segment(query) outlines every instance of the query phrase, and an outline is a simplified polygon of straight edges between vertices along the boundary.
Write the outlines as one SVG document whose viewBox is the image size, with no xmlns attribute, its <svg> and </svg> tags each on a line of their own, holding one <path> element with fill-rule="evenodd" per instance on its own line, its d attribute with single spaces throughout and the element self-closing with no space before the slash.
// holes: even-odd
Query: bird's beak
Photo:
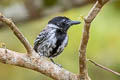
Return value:
<svg viewBox="0 0 120 80">
<path fill-rule="evenodd" d="M 82 22 L 78 21 L 69 21 L 68 23 L 69 25 L 73 25 L 80 24 Z"/>
</svg>

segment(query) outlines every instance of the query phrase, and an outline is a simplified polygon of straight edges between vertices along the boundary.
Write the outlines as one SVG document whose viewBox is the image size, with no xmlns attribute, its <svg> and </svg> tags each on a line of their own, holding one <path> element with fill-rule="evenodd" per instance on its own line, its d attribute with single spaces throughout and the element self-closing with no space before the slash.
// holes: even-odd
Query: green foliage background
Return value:
<svg viewBox="0 0 120 80">
<path fill-rule="evenodd" d="M 87 57 L 96 61 L 97 62 L 114 70 L 120 72 L 120 26 L 120 10 L 116 9 L 113 5 L 115 4 L 106 4 L 98 16 L 96 17 L 91 26 L 90 37 L 87 49 Z M 70 71 L 75 73 L 79 73 L 78 70 L 79 72 L 78 64 L 79 66 L 78 59 L 78 50 L 80 43 L 82 32 L 84 22 L 82 19 L 82 24 L 75 26 L 71 27 L 68 32 L 69 37 L 69 41 L 68 45 L 60 56 L 55 59 L 55 61 L 62 65 L 64 68 Z M 16 25 L 20 27 L 19 28 L 27 38 L 30 42 L 32 45 L 33 43 L 35 38 L 44 27 L 51 18 L 55 16 L 66 16 L 72 19 L 73 20 L 80 20 L 79 17 L 81 15 L 86 15 L 92 6 L 93 5 L 87 5 L 87 6 L 80 8 L 74 8 L 68 11 L 61 13 L 52 15 L 48 17 L 41 19 L 40 19 L 33 21 L 27 22 L 23 24 L 21 23 L 20 23 Z M 4 64 L 0 63 L 0 80 L 51 80 L 51 79 L 37 72 L 31 70 Z M 11 30 L 6 26 L 6 28 L 1 28 L 0 31 L 0 42 L 5 42 L 8 49 L 9 49 L 20 52 L 26 52 L 23 46 L 19 41 L 13 34 Z M 120 77 L 106 71 L 102 70 L 99 68 L 88 62 L 89 74 L 93 80 L 120 80 Z"/>
</svg>

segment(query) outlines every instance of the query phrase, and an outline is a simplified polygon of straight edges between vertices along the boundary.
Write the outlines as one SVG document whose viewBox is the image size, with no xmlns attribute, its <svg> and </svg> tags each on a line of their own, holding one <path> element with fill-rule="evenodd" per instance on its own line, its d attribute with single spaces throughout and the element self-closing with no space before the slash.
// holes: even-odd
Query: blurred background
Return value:
<svg viewBox="0 0 120 80">
<path fill-rule="evenodd" d="M 80 25 L 74 26 L 70 28 L 68 32 L 69 38 L 69 42 L 63 53 L 55 59 L 55 61 L 62 65 L 64 68 L 74 73 L 79 73 L 79 72 L 78 51 L 80 43 L 81 37 L 84 21 L 80 19 L 80 15 L 86 16 L 88 12 L 92 7 L 95 1 L 96 0 L 0 0 L 0 12 L 2 13 L 9 18 L 13 18 L 12 19 L 27 38 L 30 42 L 33 45 L 35 38 L 46 25 L 48 21 L 52 18 L 56 16 L 66 16 L 73 20 L 79 20 L 82 22 Z M 89 43 L 88 42 L 87 53 L 87 57 L 99 63 L 116 71 L 120 72 L 120 0 L 110 0 L 102 9 L 101 11 L 92 23 L 91 27 Z M 4 64 L 0 63 L 0 80 L 53 80 L 35 71 L 18 67 Z M 0 22 L 0 43 L 2 42 L 6 43 L 7 48 L 16 51 L 24 53 L 26 52 L 23 46 L 20 42 L 8 27 Z M 99 68 L 88 62 L 88 69 L 90 77 L 94 80 L 120 80 L 120 77 L 117 76 L 109 72 L 103 70 Z"/>
</svg>

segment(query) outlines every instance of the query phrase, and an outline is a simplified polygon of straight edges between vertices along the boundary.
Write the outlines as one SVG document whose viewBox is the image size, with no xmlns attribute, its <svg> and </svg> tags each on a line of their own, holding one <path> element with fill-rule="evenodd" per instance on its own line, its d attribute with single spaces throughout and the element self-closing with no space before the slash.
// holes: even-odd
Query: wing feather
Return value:
<svg viewBox="0 0 120 80">
<path fill-rule="evenodd" d="M 37 53 L 38 52 L 37 49 L 40 44 L 44 42 L 47 38 L 46 36 L 49 34 L 44 30 L 41 32 L 40 33 L 37 37 L 34 43 L 34 49 Z"/>
</svg>

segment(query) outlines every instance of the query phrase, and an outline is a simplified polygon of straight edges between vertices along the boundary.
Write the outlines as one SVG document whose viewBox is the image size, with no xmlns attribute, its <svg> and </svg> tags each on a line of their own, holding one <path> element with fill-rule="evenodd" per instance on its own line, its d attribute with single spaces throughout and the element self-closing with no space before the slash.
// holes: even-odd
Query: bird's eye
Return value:
<svg viewBox="0 0 120 80">
<path fill-rule="evenodd" d="M 65 26 L 66 25 L 64 21 L 62 24 L 62 26 Z"/>
</svg>

